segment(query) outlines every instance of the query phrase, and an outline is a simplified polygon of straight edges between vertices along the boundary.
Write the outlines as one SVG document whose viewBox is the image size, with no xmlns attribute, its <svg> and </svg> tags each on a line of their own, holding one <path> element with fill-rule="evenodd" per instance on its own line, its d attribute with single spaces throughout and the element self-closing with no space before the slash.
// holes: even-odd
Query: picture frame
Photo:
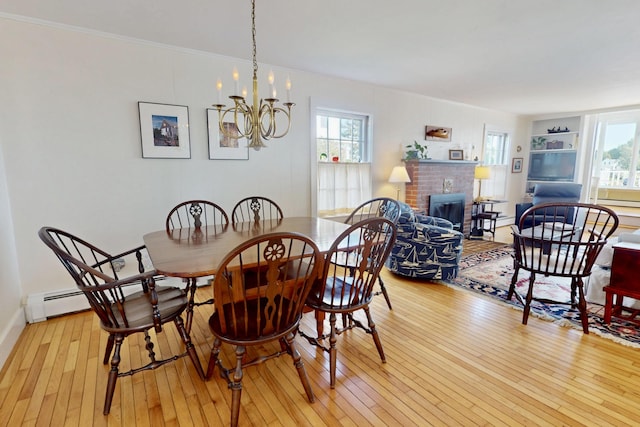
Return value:
<svg viewBox="0 0 640 427">
<path fill-rule="evenodd" d="M 458 161 L 459 160 L 463 160 L 463 150 L 459 149 L 452 149 L 450 150 L 449 151 L 449 160 L 454 160 Z"/>
<path fill-rule="evenodd" d="M 248 142 L 246 138 L 230 138 L 226 136 L 220 131 L 219 124 L 218 109 L 206 109 L 207 118 L 208 136 L 209 160 L 248 160 L 249 154 Z M 238 132 L 237 126 L 233 123 L 229 122 L 225 122 L 224 124 L 230 132 L 234 133 Z"/>
<path fill-rule="evenodd" d="M 511 172 L 514 173 L 521 173 L 523 168 L 523 158 L 513 158 L 512 161 L 512 168 Z"/>
<path fill-rule="evenodd" d="M 425 140 L 429 140 L 447 142 L 451 141 L 452 128 L 447 128 L 447 127 L 427 125 L 425 128 Z"/>
<path fill-rule="evenodd" d="M 191 158 L 188 106 L 145 102 L 138 102 L 142 152 L 142 158 L 162 158 L 185 159 Z"/>
</svg>

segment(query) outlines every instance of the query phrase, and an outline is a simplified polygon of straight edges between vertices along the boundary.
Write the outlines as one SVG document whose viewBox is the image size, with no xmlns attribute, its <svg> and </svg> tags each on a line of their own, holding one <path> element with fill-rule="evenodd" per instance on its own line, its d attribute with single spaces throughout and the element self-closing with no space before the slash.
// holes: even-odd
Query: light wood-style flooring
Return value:
<svg viewBox="0 0 640 427">
<path fill-rule="evenodd" d="M 530 317 L 528 326 L 521 325 L 521 312 L 484 298 L 440 284 L 403 280 L 384 271 L 383 276 L 395 308 L 388 310 L 383 298 L 377 296 L 372 308 L 388 360 L 382 365 L 370 337 L 360 330 L 351 330 L 338 338 L 338 365 L 336 389 L 329 389 L 328 355 L 296 338 L 316 396 L 315 403 L 308 403 L 290 357 L 282 357 L 245 370 L 240 424 L 244 426 L 394 426 L 563 425 L 638 425 L 640 418 L 640 351 L 597 336 Z M 102 410 L 108 367 L 101 364 L 107 337 L 90 311 L 28 325 L 0 375 L 0 426 L 39 425 L 64 426 L 212 426 L 228 424 L 231 392 L 217 374 L 207 382 L 200 380 L 187 357 L 158 369 L 119 379 L 110 416 L 103 416 Z M 198 307 L 192 334 L 204 366 L 209 358 L 211 338 L 206 324 L 211 306 Z M 143 340 L 129 339 L 124 345 L 122 368 L 141 363 Z M 180 340 L 170 324 L 160 336 L 156 347 L 163 355 L 168 349 L 181 350 Z M 303 319 L 303 328 L 311 332 L 315 326 L 312 312 Z M 206 299 L 211 289 L 201 287 L 198 297 Z M 226 346 L 225 356 L 228 361 L 233 355 Z"/>
</svg>

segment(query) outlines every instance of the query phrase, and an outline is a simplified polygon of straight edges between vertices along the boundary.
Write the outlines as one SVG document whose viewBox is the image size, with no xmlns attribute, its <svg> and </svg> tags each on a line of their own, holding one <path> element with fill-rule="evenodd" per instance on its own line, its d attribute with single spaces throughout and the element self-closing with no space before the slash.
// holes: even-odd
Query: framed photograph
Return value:
<svg viewBox="0 0 640 427">
<path fill-rule="evenodd" d="M 521 173 L 522 171 L 523 162 L 523 158 L 513 158 L 512 161 L 512 173 Z"/>
<path fill-rule="evenodd" d="M 249 156 L 248 142 L 246 138 L 234 138 L 227 135 L 240 135 L 236 123 L 228 122 L 223 123 L 226 135 L 220 131 L 219 122 L 219 117 L 217 109 L 207 109 L 208 138 L 209 152 L 209 159 L 215 160 L 219 159 L 230 160 L 248 160 Z"/>
<path fill-rule="evenodd" d="M 142 148 L 142 158 L 172 158 L 187 159 L 191 157 L 190 146 L 188 106 L 138 102 L 139 112 Z"/>
<path fill-rule="evenodd" d="M 446 142 L 451 141 L 451 135 L 453 129 L 439 126 L 433 126 L 427 125 L 425 129 L 425 140 L 430 140 L 441 141 Z"/>
<path fill-rule="evenodd" d="M 455 149 L 451 149 L 453 150 L 449 150 L 449 160 L 463 160 L 463 150 Z"/>
</svg>

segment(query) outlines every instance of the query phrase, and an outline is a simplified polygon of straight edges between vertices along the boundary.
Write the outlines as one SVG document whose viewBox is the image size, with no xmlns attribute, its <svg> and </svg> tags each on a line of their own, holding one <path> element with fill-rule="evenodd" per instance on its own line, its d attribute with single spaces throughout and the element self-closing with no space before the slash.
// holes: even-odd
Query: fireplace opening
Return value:
<svg viewBox="0 0 640 427">
<path fill-rule="evenodd" d="M 454 229 L 463 233 L 465 198 L 465 193 L 449 193 L 445 194 L 435 194 L 430 196 L 429 201 L 429 215 L 446 219 L 453 223 Z"/>
</svg>

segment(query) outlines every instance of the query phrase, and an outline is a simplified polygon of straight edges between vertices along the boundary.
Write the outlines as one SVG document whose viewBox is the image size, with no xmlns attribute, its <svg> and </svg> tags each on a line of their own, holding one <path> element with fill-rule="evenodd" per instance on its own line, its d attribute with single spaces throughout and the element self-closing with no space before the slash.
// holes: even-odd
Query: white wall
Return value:
<svg viewBox="0 0 640 427">
<path fill-rule="evenodd" d="M 15 296 L 73 287 L 65 271 L 36 235 L 43 224 L 65 228 L 113 252 L 141 243 L 143 234 L 162 228 L 166 212 L 177 203 L 188 198 L 210 198 L 229 210 L 240 197 L 259 193 L 277 200 L 289 216 L 310 214 L 310 156 L 313 151 L 310 138 L 310 98 L 322 105 L 369 113 L 374 116 L 374 194 L 395 196 L 395 187 L 385 183 L 393 166 L 400 164 L 402 146 L 423 138 L 425 124 L 453 127 L 453 142 L 432 144 L 430 155 L 446 159 L 449 148 L 480 149 L 485 122 L 516 132 L 514 140 L 529 138 L 516 116 L 385 89 L 380 87 L 260 64 L 260 82 L 266 81 L 266 74 L 271 68 L 282 83 L 288 73 L 293 81 L 292 99 L 295 103 L 292 130 L 286 138 L 268 142 L 269 148 L 251 152 L 249 161 L 208 161 L 206 110 L 216 100 L 215 81 L 220 76 L 230 87 L 230 72 L 236 64 L 247 84 L 252 65 L 248 61 L 36 23 L 23 22 L 0 16 L 0 125 L 9 199 L 3 203 L 11 209 L 20 288 L 10 289 L 12 312 L 17 307 Z M 190 118 L 191 159 L 142 159 L 137 101 L 188 105 Z"/>
<path fill-rule="evenodd" d="M 0 240 L 0 301 L 2 301 L 2 308 L 0 312 L 0 367 L 4 364 L 25 323 L 24 316 L 20 308 L 21 290 L 15 246 L 15 242 L 6 177 L 2 140 L 2 126 L 0 126 L 0 228 L 2 236 Z"/>
</svg>

